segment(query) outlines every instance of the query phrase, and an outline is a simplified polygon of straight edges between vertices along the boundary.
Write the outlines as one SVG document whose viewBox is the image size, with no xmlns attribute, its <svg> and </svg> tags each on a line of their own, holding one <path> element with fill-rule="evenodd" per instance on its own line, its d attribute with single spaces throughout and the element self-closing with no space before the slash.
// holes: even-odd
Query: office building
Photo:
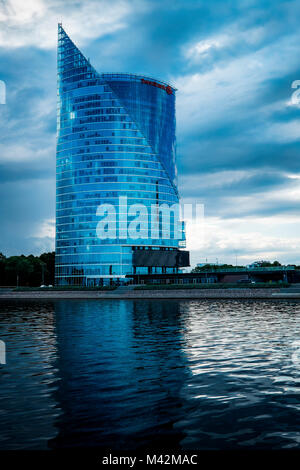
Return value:
<svg viewBox="0 0 300 470">
<path fill-rule="evenodd" d="M 58 31 L 58 96 L 57 141 L 56 250 L 56 285 L 98 286 L 114 281 L 125 282 L 127 274 L 176 273 L 180 267 L 189 265 L 189 253 L 180 249 L 185 246 L 185 230 L 177 212 L 172 210 L 165 217 L 161 206 L 169 208 L 177 206 L 179 202 L 176 178 L 175 147 L 175 88 L 164 82 L 143 76 L 125 73 L 104 73 L 96 71 L 59 24 Z M 115 214 L 111 215 L 110 209 L 115 208 Z"/>
</svg>

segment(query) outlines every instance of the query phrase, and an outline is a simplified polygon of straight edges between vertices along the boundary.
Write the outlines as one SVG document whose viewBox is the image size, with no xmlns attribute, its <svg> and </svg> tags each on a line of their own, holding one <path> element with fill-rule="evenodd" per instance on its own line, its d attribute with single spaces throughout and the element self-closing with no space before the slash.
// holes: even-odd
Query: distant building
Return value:
<svg viewBox="0 0 300 470">
<path fill-rule="evenodd" d="M 248 265 L 247 264 L 247 268 L 253 268 L 260 267 L 265 263 L 267 263 L 267 261 L 262 260 L 260 261 L 256 261 Z"/>
</svg>

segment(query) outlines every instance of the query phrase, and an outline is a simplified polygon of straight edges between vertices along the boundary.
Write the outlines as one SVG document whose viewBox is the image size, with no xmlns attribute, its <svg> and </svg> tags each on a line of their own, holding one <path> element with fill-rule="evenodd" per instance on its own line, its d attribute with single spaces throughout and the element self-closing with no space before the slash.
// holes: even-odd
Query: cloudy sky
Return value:
<svg viewBox="0 0 300 470">
<path fill-rule="evenodd" d="M 0 104 L 0 214 L 1 220 L 0 249 L 5 255 L 38 253 L 54 249 L 55 197 L 56 69 L 57 22 L 62 22 L 66 31 L 99 72 L 131 72 L 153 76 L 172 83 L 177 87 L 177 155 L 180 192 L 184 202 L 196 201 L 204 205 L 204 218 L 197 227 L 190 224 L 187 229 L 188 247 L 192 252 L 192 262 L 214 261 L 243 264 L 258 259 L 277 259 L 283 263 L 300 262 L 300 106 L 291 84 L 300 77 L 300 1 L 228 0 L 127 0 L 0 0 L 0 78 L 6 85 L 6 104 Z"/>
</svg>

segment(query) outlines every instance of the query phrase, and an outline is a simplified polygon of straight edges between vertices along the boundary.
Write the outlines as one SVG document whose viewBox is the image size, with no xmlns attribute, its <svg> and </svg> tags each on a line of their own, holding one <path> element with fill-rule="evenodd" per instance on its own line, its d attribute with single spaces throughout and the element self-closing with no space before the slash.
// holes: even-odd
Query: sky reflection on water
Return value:
<svg viewBox="0 0 300 470">
<path fill-rule="evenodd" d="M 0 339 L 7 343 L 7 365 L 0 365 L 0 449 L 64 448 L 77 446 L 92 447 L 108 447 L 117 449 L 166 448 L 204 449 L 273 448 L 300 447 L 300 409 L 299 396 L 300 368 L 295 351 L 295 341 L 300 339 L 300 306 L 297 302 L 243 301 L 82 301 L 32 302 L 2 302 L 0 306 Z"/>
</svg>

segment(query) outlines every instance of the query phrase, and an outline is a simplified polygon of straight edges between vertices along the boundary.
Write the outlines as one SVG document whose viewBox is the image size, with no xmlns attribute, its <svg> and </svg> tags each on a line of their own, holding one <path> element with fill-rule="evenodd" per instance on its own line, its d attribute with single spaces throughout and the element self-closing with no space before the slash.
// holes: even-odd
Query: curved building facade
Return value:
<svg viewBox="0 0 300 470">
<path fill-rule="evenodd" d="M 185 244 L 184 228 L 176 208 L 179 202 L 176 179 L 175 148 L 175 89 L 166 83 L 143 76 L 119 73 L 98 73 L 83 55 L 59 24 L 58 37 L 58 111 L 57 124 L 56 255 L 56 285 L 101 285 L 131 274 L 175 271 L 182 266 L 188 265 L 188 253 L 178 249 Z M 161 207 L 172 208 L 166 218 Z"/>
</svg>

